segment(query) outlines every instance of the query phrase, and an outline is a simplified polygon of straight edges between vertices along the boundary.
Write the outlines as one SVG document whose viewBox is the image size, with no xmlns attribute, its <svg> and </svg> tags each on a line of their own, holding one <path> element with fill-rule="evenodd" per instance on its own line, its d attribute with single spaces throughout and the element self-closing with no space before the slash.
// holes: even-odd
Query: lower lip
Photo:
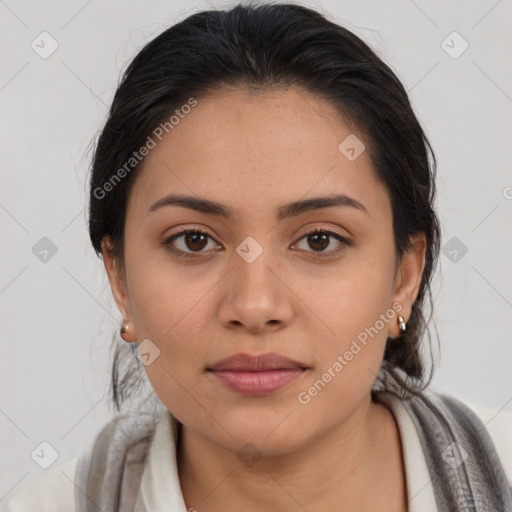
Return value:
<svg viewBox="0 0 512 512">
<path fill-rule="evenodd" d="M 305 371 L 305 369 L 295 368 L 293 369 L 284 369 L 264 371 L 229 371 L 225 370 L 219 371 L 214 370 L 210 371 L 221 383 L 229 389 L 247 395 L 262 395 L 271 393 L 280 389 L 299 378 Z"/>
</svg>

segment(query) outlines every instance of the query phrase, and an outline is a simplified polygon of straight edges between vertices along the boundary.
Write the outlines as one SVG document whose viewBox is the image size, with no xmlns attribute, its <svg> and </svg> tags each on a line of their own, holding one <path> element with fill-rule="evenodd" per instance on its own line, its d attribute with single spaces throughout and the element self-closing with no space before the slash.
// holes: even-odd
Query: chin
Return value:
<svg viewBox="0 0 512 512">
<path fill-rule="evenodd" d="M 229 435 L 220 426 L 217 432 L 221 431 L 225 443 L 229 444 L 231 450 L 236 451 L 247 444 L 251 444 L 266 455 L 279 455 L 293 450 L 308 440 L 307 432 L 298 417 L 294 417 L 294 413 L 290 414 L 290 410 L 282 409 L 277 414 L 275 410 L 254 410 L 244 412 L 238 411 L 230 413 L 226 411 L 221 416 L 223 426 Z"/>
</svg>

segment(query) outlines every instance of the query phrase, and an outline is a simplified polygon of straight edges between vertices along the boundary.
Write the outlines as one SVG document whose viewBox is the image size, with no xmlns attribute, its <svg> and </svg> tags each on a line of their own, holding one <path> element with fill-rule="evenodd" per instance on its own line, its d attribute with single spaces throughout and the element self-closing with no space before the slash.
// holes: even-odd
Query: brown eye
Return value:
<svg viewBox="0 0 512 512">
<path fill-rule="evenodd" d="M 184 234 L 184 239 L 185 245 L 193 251 L 199 251 L 203 249 L 207 244 L 207 236 L 202 233 L 196 232 L 192 232 Z"/>
<path fill-rule="evenodd" d="M 185 230 L 173 235 L 164 241 L 163 245 L 167 246 L 174 252 L 184 257 L 191 256 L 195 256 L 195 253 L 199 256 L 208 245 L 208 239 L 212 240 L 209 234 L 203 231 L 195 229 L 188 229 L 190 230 Z M 218 247 L 214 243 L 214 247 Z"/>
<path fill-rule="evenodd" d="M 330 235 L 323 233 L 314 233 L 307 236 L 309 246 L 316 251 L 322 251 L 329 245 L 329 241 Z"/>
<path fill-rule="evenodd" d="M 316 229 L 303 236 L 300 240 L 305 240 L 307 248 L 299 247 L 299 248 L 308 252 L 319 253 L 318 256 L 325 254 L 330 255 L 335 254 L 342 250 L 346 246 L 350 246 L 351 242 L 337 233 L 331 231 L 320 229 Z M 326 249 L 331 246 L 331 250 L 326 250 Z M 313 251 L 308 251 L 309 247 Z"/>
</svg>

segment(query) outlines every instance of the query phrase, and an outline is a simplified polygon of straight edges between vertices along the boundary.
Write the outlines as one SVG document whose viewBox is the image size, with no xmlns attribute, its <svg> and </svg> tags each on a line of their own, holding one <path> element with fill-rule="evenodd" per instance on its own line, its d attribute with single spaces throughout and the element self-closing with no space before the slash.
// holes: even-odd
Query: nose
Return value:
<svg viewBox="0 0 512 512">
<path fill-rule="evenodd" d="M 219 312 L 220 320 L 227 328 L 245 330 L 253 334 L 259 334 L 267 331 L 272 332 L 280 329 L 289 324 L 294 314 L 293 303 L 293 293 L 280 265 L 276 261 L 270 250 L 265 250 L 254 260 L 246 260 L 237 254 L 233 258 L 233 266 L 223 283 L 224 291 Z"/>
</svg>

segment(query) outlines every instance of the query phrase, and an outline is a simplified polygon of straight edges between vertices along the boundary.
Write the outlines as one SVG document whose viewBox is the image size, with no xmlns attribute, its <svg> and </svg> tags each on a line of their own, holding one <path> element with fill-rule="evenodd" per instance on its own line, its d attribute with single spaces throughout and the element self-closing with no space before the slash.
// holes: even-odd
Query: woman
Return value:
<svg viewBox="0 0 512 512">
<path fill-rule="evenodd" d="M 118 349 L 113 367 L 113 397 L 119 412 L 128 392 L 141 385 L 136 372 L 141 367 L 163 408 L 151 414 L 125 413 L 110 421 L 82 455 L 11 499 L 10 510 L 27 510 L 32 498 L 55 510 L 218 511 L 222 510 L 397 511 L 512 510 L 512 470 L 502 455 L 511 451 L 511 414 L 503 412 L 491 432 L 471 408 L 454 398 L 426 389 L 431 379 L 419 351 L 427 322 L 424 309 L 438 255 L 440 230 L 435 210 L 435 157 L 398 78 L 360 38 L 308 8 L 278 3 L 197 13 L 163 32 L 139 52 L 125 73 L 94 152 L 90 189 L 89 229 L 93 248 L 102 256 L 114 298 L 124 319 L 120 334 L 130 346 L 134 368 L 120 381 Z"/>
</svg>

